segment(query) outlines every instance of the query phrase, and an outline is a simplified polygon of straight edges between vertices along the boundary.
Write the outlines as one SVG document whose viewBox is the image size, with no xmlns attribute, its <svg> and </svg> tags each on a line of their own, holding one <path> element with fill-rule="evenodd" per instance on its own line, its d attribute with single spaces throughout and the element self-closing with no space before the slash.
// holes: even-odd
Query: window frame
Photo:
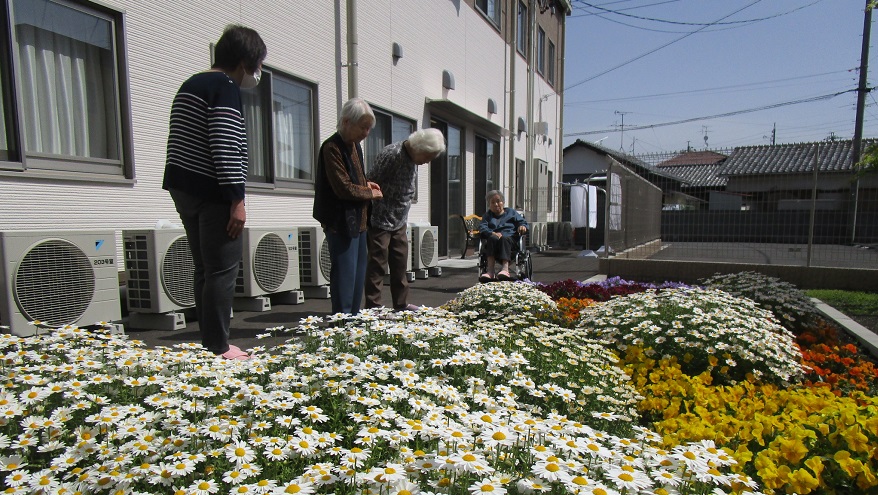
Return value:
<svg viewBox="0 0 878 495">
<path fill-rule="evenodd" d="M 537 26 L 537 35 L 536 58 L 536 70 L 541 75 L 545 75 L 546 59 L 546 32 L 541 26 Z"/>
<path fill-rule="evenodd" d="M 494 0 L 495 12 L 493 15 L 488 11 L 489 0 L 475 0 L 475 4 L 476 10 L 482 14 L 488 21 L 498 29 L 500 29 L 502 12 L 502 0 Z M 485 4 L 485 9 L 480 5 L 483 3 Z"/>
<path fill-rule="evenodd" d="M 250 155 L 258 147 L 248 139 L 248 167 L 247 188 L 260 189 L 270 189 L 287 192 L 293 192 L 303 190 L 313 190 L 314 178 L 316 171 L 317 154 L 319 153 L 317 104 L 318 100 L 318 83 L 294 75 L 271 65 L 263 64 L 262 70 L 263 75 L 259 85 L 255 89 L 258 93 L 258 102 L 263 109 L 267 107 L 269 111 L 263 111 L 260 121 L 263 129 L 260 147 L 264 152 L 263 160 L 267 160 L 268 166 L 265 176 L 253 176 Z M 291 84 L 306 88 L 310 93 L 309 101 L 311 138 L 309 142 L 311 149 L 310 171 L 311 179 L 278 177 L 277 168 L 277 127 L 275 123 L 274 112 L 275 81 L 281 81 L 286 84 Z"/>
<path fill-rule="evenodd" d="M 554 87 L 555 83 L 555 66 L 556 48 L 554 43 L 550 39 L 548 42 L 547 66 L 546 71 L 546 79 L 548 83 Z"/>
<path fill-rule="evenodd" d="M 0 81 L 5 114 L 0 116 L 5 120 L 8 156 L 0 156 L 0 170 L 36 176 L 41 175 L 63 180 L 65 179 L 90 182 L 131 182 L 134 178 L 133 132 L 131 118 L 131 100 L 126 37 L 127 25 L 125 13 L 120 10 L 87 0 L 46 0 L 55 4 L 107 22 L 110 30 L 113 99 L 108 109 L 115 123 L 112 139 L 118 158 L 99 158 L 41 152 L 28 150 L 25 137 L 25 126 L 22 84 L 20 77 L 22 73 L 19 40 L 15 30 L 15 8 L 12 1 L 5 1 L 0 8 L 0 50 L 6 55 Z"/>
<path fill-rule="evenodd" d="M 528 20 L 528 7 L 523 1 L 519 0 L 518 3 L 516 36 L 516 48 L 519 53 L 524 56 L 527 57 L 528 33 L 528 28 L 527 24 Z"/>
</svg>

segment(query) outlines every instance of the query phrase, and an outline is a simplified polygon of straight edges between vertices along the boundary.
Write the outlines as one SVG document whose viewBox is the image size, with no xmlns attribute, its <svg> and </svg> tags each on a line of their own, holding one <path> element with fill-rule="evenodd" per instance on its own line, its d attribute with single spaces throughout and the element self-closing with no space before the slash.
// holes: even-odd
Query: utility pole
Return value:
<svg viewBox="0 0 878 495">
<path fill-rule="evenodd" d="M 618 115 L 621 115 L 621 123 L 620 127 L 621 131 L 620 146 L 620 151 L 624 152 L 624 115 L 631 112 L 629 112 L 615 111 L 614 113 Z"/>
<path fill-rule="evenodd" d="M 866 0 L 865 5 L 864 22 L 862 39 L 861 60 L 859 71 L 859 83 L 857 93 L 857 101 L 855 127 L 851 153 L 851 168 L 853 171 L 860 160 L 861 154 L 865 99 L 868 90 L 867 85 L 867 79 L 872 10 L 870 4 L 872 0 Z M 850 199 L 851 203 L 849 224 L 850 242 L 854 244 L 856 237 L 856 224 L 857 220 L 859 180 L 857 178 L 851 186 Z"/>
</svg>

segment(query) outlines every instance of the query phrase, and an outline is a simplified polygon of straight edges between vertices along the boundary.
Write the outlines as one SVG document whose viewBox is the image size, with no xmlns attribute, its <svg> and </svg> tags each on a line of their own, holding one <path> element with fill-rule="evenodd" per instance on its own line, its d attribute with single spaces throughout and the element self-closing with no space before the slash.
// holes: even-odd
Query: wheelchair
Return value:
<svg viewBox="0 0 878 495">
<path fill-rule="evenodd" d="M 525 234 L 516 234 L 512 236 L 513 240 L 513 248 L 509 266 L 511 275 L 513 279 L 523 280 L 532 278 L 533 269 L 531 255 L 527 248 L 527 241 L 530 231 Z M 479 262 L 479 276 L 488 270 L 488 256 L 482 253 L 482 248 L 485 243 L 484 239 L 479 238 L 478 248 Z M 498 259 L 495 263 L 501 263 Z"/>
</svg>

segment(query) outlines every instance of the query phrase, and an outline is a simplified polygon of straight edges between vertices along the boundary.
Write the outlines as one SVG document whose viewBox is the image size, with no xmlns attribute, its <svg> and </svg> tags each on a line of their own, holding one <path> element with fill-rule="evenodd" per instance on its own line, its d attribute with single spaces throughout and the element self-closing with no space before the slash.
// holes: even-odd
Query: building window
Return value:
<svg viewBox="0 0 878 495">
<path fill-rule="evenodd" d="M 549 40 L 548 44 L 548 48 L 546 78 L 549 84 L 554 85 L 555 81 L 555 46 L 553 42 Z"/>
<path fill-rule="evenodd" d="M 365 141 L 364 150 L 364 168 L 367 173 L 373 165 L 378 154 L 388 145 L 396 142 L 405 140 L 415 129 L 415 122 L 409 119 L 372 107 L 374 113 L 376 118 L 375 126 L 369 134 Z"/>
<path fill-rule="evenodd" d="M 501 11 L 501 0 L 476 0 L 476 8 L 480 11 L 496 26 L 500 27 Z"/>
<path fill-rule="evenodd" d="M 545 61 L 546 47 L 546 34 L 544 30 L 540 27 L 538 27 L 537 51 L 536 55 L 537 63 L 537 71 L 541 74 L 545 74 L 546 60 Z"/>
<path fill-rule="evenodd" d="M 9 126 L 6 124 L 9 117 L 6 110 L 7 105 L 5 101 L 9 92 L 5 89 L 7 85 L 7 79 L 9 72 L 4 62 L 0 62 L 0 163 L 5 162 L 10 160 L 10 149 L 8 132 Z M 0 50 L 3 50 L 2 45 L 4 44 L 0 43 Z M 3 53 L 7 53 L 4 49 Z"/>
<path fill-rule="evenodd" d="M 121 13 L 87 2 L 70 2 L 59 0 L 14 0 L 4 3 L 6 11 L 0 14 L 0 20 L 8 13 L 10 21 L 1 26 L 12 25 L 12 32 L 3 32 L 0 47 L 14 59 L 16 84 L 11 84 L 9 76 L 12 66 L 0 61 L 0 114 L 0 160 L 21 160 L 16 169 L 45 169 L 115 175 L 126 173 L 125 157 L 130 155 L 130 129 L 127 123 L 128 92 L 120 80 L 128 73 L 118 49 L 124 36 Z M 20 115 L 11 115 L 12 109 L 17 109 Z M 25 150 L 16 156 L 15 149 Z"/>
<path fill-rule="evenodd" d="M 519 1 L 518 4 L 517 29 L 517 50 L 523 55 L 527 55 L 528 27 L 528 10 L 524 2 Z"/>
<path fill-rule="evenodd" d="M 547 196 L 548 200 L 547 205 L 547 212 L 553 212 L 553 203 L 555 199 L 554 194 L 554 184 L 553 175 L 554 177 L 553 171 L 548 171 L 548 187 Z"/>
<path fill-rule="evenodd" d="M 304 83 L 264 65 L 262 78 L 257 88 L 241 91 L 242 103 L 248 139 L 248 182 L 272 184 L 276 187 L 310 187 L 314 174 L 315 152 L 315 121 L 314 110 L 315 90 L 313 85 Z"/>
</svg>

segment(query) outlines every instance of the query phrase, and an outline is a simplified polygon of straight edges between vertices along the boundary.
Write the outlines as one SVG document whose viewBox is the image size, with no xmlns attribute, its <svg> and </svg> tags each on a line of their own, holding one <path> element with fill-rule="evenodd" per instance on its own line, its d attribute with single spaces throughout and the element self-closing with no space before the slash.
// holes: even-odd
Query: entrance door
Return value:
<svg viewBox="0 0 878 495">
<path fill-rule="evenodd" d="M 463 134 L 461 128 L 438 120 L 431 120 L 431 126 L 440 130 L 445 137 L 447 145 L 447 152 L 431 163 L 431 224 L 439 227 L 439 252 L 440 256 L 459 257 L 465 247 L 465 237 L 462 224 L 456 216 L 468 214 L 464 211 L 464 180 L 465 174 L 463 156 Z"/>
</svg>

